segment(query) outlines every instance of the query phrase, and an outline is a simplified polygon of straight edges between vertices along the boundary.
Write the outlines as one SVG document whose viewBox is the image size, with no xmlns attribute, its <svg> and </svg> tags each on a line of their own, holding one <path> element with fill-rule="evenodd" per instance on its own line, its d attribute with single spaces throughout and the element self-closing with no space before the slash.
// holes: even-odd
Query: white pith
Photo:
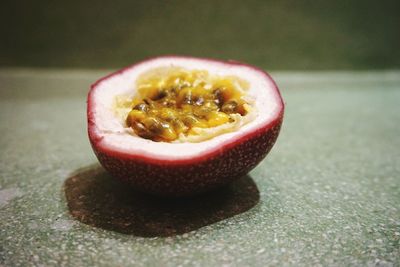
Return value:
<svg viewBox="0 0 400 267">
<path fill-rule="evenodd" d="M 212 149 L 217 149 L 227 142 L 235 140 L 274 120 L 280 111 L 280 98 L 272 81 L 263 73 L 250 67 L 242 65 L 233 65 L 211 61 L 198 59 L 174 57 L 164 57 L 147 61 L 126 70 L 100 82 L 96 86 L 92 95 L 93 106 L 94 134 L 102 140 L 98 145 L 117 150 L 121 152 L 159 158 L 160 159 L 182 159 L 200 155 Z M 206 70 L 210 73 L 221 76 L 237 76 L 249 82 L 248 95 L 255 99 L 254 105 L 257 112 L 257 116 L 238 130 L 233 132 L 226 133 L 216 136 L 211 139 L 197 143 L 176 143 L 156 142 L 129 134 L 120 119 L 115 115 L 114 104 L 114 97 L 117 95 L 131 94 L 135 92 L 136 80 L 138 76 L 152 69 L 160 67 L 180 67 L 189 70 Z"/>
</svg>

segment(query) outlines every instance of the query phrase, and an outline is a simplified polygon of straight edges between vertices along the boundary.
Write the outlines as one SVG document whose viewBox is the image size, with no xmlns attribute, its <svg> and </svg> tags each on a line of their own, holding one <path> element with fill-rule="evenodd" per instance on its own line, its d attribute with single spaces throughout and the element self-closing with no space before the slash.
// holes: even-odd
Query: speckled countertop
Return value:
<svg viewBox="0 0 400 267">
<path fill-rule="evenodd" d="M 273 73 L 281 89 L 286 103 L 286 116 L 280 137 L 268 157 L 246 177 L 221 191 L 193 199 L 164 201 L 139 194 L 112 180 L 98 165 L 87 140 L 85 114 L 85 99 L 89 84 L 106 72 L 96 71 L 12 70 L 2 69 L 0 76 L 0 266 L 127 266 L 267 266 L 291 265 L 296 266 L 326 265 L 337 266 L 399 266 L 400 254 L 400 71 L 373 72 Z"/>
</svg>

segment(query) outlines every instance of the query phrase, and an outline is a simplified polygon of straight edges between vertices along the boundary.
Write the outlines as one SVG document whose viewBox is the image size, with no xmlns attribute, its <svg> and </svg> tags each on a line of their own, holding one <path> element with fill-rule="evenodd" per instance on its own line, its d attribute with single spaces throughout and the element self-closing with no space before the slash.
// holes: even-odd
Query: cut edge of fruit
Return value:
<svg viewBox="0 0 400 267">
<path fill-rule="evenodd" d="M 105 153 L 112 154 L 118 154 L 119 157 L 141 159 L 147 161 L 173 161 L 176 163 L 194 160 L 199 160 L 210 157 L 237 144 L 249 139 L 256 135 L 264 132 L 280 123 L 283 117 L 284 105 L 279 91 L 275 83 L 269 75 L 262 70 L 252 66 L 234 61 L 229 61 L 225 62 L 211 59 L 206 59 L 176 56 L 164 56 L 143 61 L 111 74 L 99 80 L 93 84 L 88 96 L 88 129 L 90 138 L 92 145 Z M 105 91 L 104 85 L 112 79 L 113 83 L 108 89 L 115 89 L 117 84 L 123 87 L 131 86 L 134 82 L 136 77 L 147 68 L 149 69 L 165 65 L 178 66 L 183 66 L 186 64 L 190 65 L 189 69 L 197 69 L 199 65 L 205 66 L 205 70 L 215 69 L 218 73 L 221 70 L 226 73 L 231 74 L 245 70 L 244 73 L 255 75 L 265 83 L 266 88 L 259 88 L 259 90 L 269 89 L 268 97 L 275 98 L 269 102 L 276 104 L 275 109 L 270 112 L 269 116 L 262 118 L 261 121 L 244 131 L 239 131 L 222 135 L 226 138 L 215 137 L 210 140 L 198 143 L 194 143 L 195 147 L 187 146 L 187 144 L 165 143 L 163 142 L 159 143 L 139 138 L 143 141 L 134 141 L 135 146 L 127 148 L 118 143 L 118 136 L 122 136 L 125 134 L 118 125 L 109 125 L 108 129 L 102 129 L 101 124 L 97 119 L 101 117 L 103 121 L 108 119 L 113 120 L 107 112 L 106 117 L 98 115 L 98 109 L 108 109 L 97 95 L 99 88 Z M 112 91 L 109 96 L 115 96 L 116 92 Z M 142 146 L 151 146 L 145 149 Z M 190 153 L 178 153 L 186 151 Z M 190 148 L 195 148 L 192 152 Z M 110 138 L 112 136 L 117 138 Z"/>
</svg>

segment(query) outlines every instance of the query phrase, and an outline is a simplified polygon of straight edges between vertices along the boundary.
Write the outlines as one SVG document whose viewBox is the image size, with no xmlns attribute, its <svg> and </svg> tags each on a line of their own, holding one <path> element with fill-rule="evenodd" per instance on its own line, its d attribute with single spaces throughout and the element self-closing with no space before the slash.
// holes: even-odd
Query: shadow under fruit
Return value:
<svg viewBox="0 0 400 267">
<path fill-rule="evenodd" d="M 186 233 L 217 222 L 249 210 L 257 204 L 260 198 L 258 189 L 251 177 L 247 175 L 225 187 L 197 196 L 181 198 L 161 198 L 141 193 L 110 177 L 104 169 L 98 165 L 78 170 L 65 181 L 64 188 L 67 204 L 71 215 L 79 221 L 88 225 L 127 234 L 131 234 L 144 237 L 171 236 Z"/>
</svg>

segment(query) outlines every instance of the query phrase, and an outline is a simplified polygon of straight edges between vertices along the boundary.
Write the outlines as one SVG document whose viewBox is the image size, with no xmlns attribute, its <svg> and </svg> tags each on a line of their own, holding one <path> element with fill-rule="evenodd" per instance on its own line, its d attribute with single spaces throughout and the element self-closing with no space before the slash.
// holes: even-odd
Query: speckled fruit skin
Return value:
<svg viewBox="0 0 400 267">
<path fill-rule="evenodd" d="M 255 67 L 234 61 L 225 62 L 209 59 L 199 59 L 231 65 L 243 65 L 251 68 L 270 79 L 273 83 L 280 100 L 280 111 L 273 121 L 268 124 L 261 126 L 254 131 L 207 153 L 194 157 L 178 160 L 168 160 L 135 155 L 109 148 L 100 145 L 101 137 L 97 136 L 94 130 L 95 125 L 92 112 L 93 98 L 92 94 L 100 82 L 122 72 L 124 69 L 103 78 L 92 85 L 89 93 L 87 110 L 88 118 L 88 131 L 90 142 L 95 153 L 102 166 L 114 177 L 131 185 L 140 191 L 163 196 L 185 196 L 192 195 L 207 191 L 226 184 L 245 175 L 259 163 L 266 156 L 273 146 L 279 134 L 284 115 L 284 105 L 277 86 L 266 72 Z M 137 64 L 127 67 L 134 68 Z"/>
</svg>

